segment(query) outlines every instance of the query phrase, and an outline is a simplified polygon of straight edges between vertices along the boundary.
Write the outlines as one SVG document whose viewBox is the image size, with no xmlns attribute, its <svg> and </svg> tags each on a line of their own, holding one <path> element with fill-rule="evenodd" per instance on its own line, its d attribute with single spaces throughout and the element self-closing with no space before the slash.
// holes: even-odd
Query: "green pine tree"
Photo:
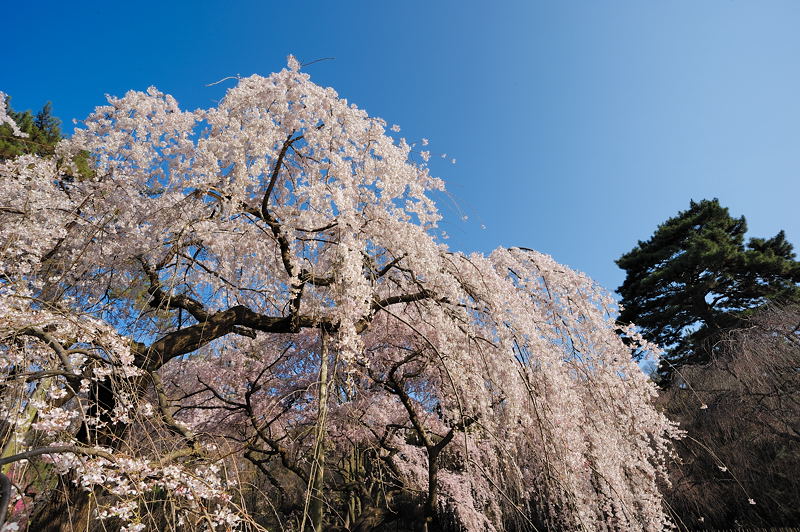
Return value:
<svg viewBox="0 0 800 532">
<path fill-rule="evenodd" d="M 30 111 L 18 112 L 13 110 L 10 105 L 10 98 L 7 98 L 6 103 L 8 114 L 16 123 L 22 131 L 29 136 L 21 137 L 14 135 L 9 124 L 0 124 L 0 160 L 8 159 L 25 154 L 52 155 L 56 144 L 62 137 L 60 127 L 60 120 L 52 115 L 52 106 L 49 102 L 34 116 Z"/>
<path fill-rule="evenodd" d="M 741 326 L 746 315 L 770 301 L 800 302 L 800 266 L 783 231 L 770 239 L 752 238 L 745 244 L 746 222 L 744 217 L 733 218 L 717 199 L 691 202 L 690 208 L 661 224 L 649 240 L 639 242 L 637 246 L 615 261 L 628 275 L 618 290 L 623 308 L 619 318 L 620 323 L 635 323 L 647 339 L 665 348 L 665 356 L 658 368 L 656 378 L 664 386 L 670 382 L 674 371 L 682 365 L 706 363 L 713 353 L 715 342 L 722 333 Z"/>
</svg>

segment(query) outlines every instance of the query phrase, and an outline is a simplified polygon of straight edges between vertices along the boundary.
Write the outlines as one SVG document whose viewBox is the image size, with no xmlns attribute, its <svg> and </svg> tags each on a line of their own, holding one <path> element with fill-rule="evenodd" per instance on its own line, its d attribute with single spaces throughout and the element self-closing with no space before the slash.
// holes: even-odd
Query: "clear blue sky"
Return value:
<svg viewBox="0 0 800 532">
<path fill-rule="evenodd" d="M 249 1 L 193 2 L 13 2 L 3 8 L 4 51 L 0 73 L 0 89 L 12 95 L 15 109 L 37 109 L 48 99 L 71 132 L 71 118 L 84 118 L 106 93 L 117 95 L 152 85 L 172 94 L 188 109 L 210 105 L 224 93 L 225 86 L 205 86 L 228 75 L 267 74 L 283 67 L 288 52 L 305 62 L 324 57 L 337 58 L 307 67 L 316 83 L 332 86 L 343 96 L 377 116 L 401 125 L 408 139 L 430 138 L 433 151 L 457 158 L 456 166 L 439 160 L 433 170 L 447 182 L 452 199 L 442 204 L 453 249 L 487 252 L 499 245 L 533 247 L 587 273 L 612 290 L 624 279 L 613 260 L 653 232 L 658 223 L 688 206 L 689 200 L 717 197 L 736 215 L 747 215 L 751 236 L 771 236 L 782 228 L 796 245 L 800 242 L 800 17 L 800 1 L 521 1 L 283 2 Z"/>
</svg>

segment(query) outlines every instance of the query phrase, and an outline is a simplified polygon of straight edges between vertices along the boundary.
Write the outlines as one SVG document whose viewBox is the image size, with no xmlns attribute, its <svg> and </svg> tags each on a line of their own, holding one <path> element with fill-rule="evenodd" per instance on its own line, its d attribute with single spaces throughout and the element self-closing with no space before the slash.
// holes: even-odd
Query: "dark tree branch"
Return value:
<svg viewBox="0 0 800 532">
<path fill-rule="evenodd" d="M 190 353 L 218 338 L 234 332 L 237 326 L 242 326 L 256 331 L 268 333 L 297 333 L 303 328 L 313 328 L 322 327 L 333 330 L 333 324 L 322 318 L 308 316 L 280 317 L 267 316 L 257 313 L 242 305 L 238 305 L 227 310 L 210 314 L 205 321 L 167 334 L 149 346 L 135 342 L 132 348 L 137 356 L 137 366 L 148 371 L 157 369 L 173 358 Z"/>
</svg>

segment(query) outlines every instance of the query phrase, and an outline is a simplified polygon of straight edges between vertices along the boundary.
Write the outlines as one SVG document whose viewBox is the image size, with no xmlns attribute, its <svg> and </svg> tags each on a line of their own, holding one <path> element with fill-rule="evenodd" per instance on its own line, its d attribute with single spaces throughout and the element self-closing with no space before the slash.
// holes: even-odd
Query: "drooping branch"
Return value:
<svg viewBox="0 0 800 532">
<path fill-rule="evenodd" d="M 200 302 L 184 294 L 168 294 L 164 289 L 156 270 L 151 267 L 144 258 L 138 257 L 142 267 L 149 280 L 149 285 L 147 292 L 152 298 L 150 305 L 155 308 L 172 309 L 182 309 L 187 311 L 200 323 L 207 321 L 209 316 L 204 307 Z"/>
<path fill-rule="evenodd" d="M 69 445 L 57 445 L 37 448 L 5 457 L 0 457 L 0 466 L 32 458 L 43 455 L 47 455 L 69 453 L 101 457 L 113 462 L 116 461 L 114 456 L 106 450 L 88 447 Z"/>
<path fill-rule="evenodd" d="M 17 335 L 31 336 L 39 339 L 52 348 L 59 358 L 63 366 L 65 371 L 64 375 L 69 383 L 77 388 L 77 384 L 81 377 L 74 369 L 69 358 L 69 354 L 62 344 L 54 337 L 44 330 L 34 327 L 28 327 L 18 332 Z"/>
<path fill-rule="evenodd" d="M 153 298 L 150 302 L 150 306 L 166 310 L 177 309 L 181 309 L 185 310 L 197 320 L 200 325 L 208 321 L 210 317 L 204 306 L 198 301 L 191 297 L 184 294 L 170 294 L 165 291 L 156 270 L 151 267 L 143 257 L 138 258 L 148 278 L 150 284 L 146 292 Z M 234 325 L 231 332 L 252 338 L 256 337 L 254 332 L 238 325 Z"/>
<path fill-rule="evenodd" d="M 429 299 L 433 297 L 433 293 L 425 288 L 417 292 L 391 296 L 381 299 L 374 299 L 370 306 L 373 313 L 381 310 L 385 310 L 392 305 L 404 303 L 410 303 Z M 357 333 L 361 333 L 365 331 L 369 325 L 372 319 L 372 315 L 366 316 L 355 322 L 355 328 Z M 439 301 L 442 302 L 447 302 L 446 298 Z"/>
<path fill-rule="evenodd" d="M 238 325 L 260 332 L 271 333 L 297 333 L 303 328 L 325 327 L 333 330 L 333 324 L 324 318 L 300 315 L 295 317 L 276 317 L 259 314 L 242 305 L 209 315 L 205 321 L 167 334 L 149 346 L 135 343 L 133 348 L 137 357 L 137 365 L 148 371 L 153 371 L 172 359 L 193 352 L 214 340 L 233 332 Z"/>
<path fill-rule="evenodd" d="M 158 368 L 171 359 L 193 352 L 216 339 L 236 331 L 237 327 L 243 326 L 256 331 L 268 333 L 296 333 L 305 328 L 322 328 L 329 331 L 336 331 L 336 325 L 327 318 L 302 315 L 292 315 L 284 317 L 264 316 L 240 304 L 227 310 L 204 316 L 203 322 L 169 333 L 149 346 L 134 343 L 134 350 L 139 360 L 138 366 L 150 371 Z M 425 289 L 415 293 L 391 296 L 371 303 L 374 311 L 396 304 L 418 301 L 431 297 L 431 293 Z M 370 321 L 369 317 L 360 319 L 356 324 L 356 331 L 360 333 L 366 329 Z"/>
<path fill-rule="evenodd" d="M 184 438 L 190 446 L 197 450 L 197 435 L 186 425 L 177 421 L 174 417 L 176 409 L 170 402 L 160 376 L 157 372 L 150 372 L 150 376 L 156 393 L 160 412 L 165 423 L 170 430 Z"/>
</svg>

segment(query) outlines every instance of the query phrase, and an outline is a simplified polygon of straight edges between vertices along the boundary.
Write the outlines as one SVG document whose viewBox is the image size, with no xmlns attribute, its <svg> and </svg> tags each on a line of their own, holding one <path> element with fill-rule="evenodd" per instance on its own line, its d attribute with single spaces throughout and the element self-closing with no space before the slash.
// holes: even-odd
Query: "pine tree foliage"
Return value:
<svg viewBox="0 0 800 532">
<path fill-rule="evenodd" d="M 619 317 L 621 323 L 635 322 L 645 338 L 665 348 L 666 354 L 658 370 L 661 379 L 666 383 L 676 368 L 686 364 L 703 363 L 707 361 L 720 334 L 742 324 L 748 313 L 770 301 L 800 302 L 800 266 L 783 231 L 769 239 L 752 238 L 745 244 L 746 222 L 745 217 L 733 218 L 717 199 L 689 203 L 691 207 L 660 225 L 650 239 L 638 242 L 637 246 L 617 260 L 617 265 L 626 272 L 626 279 L 618 289 L 623 309 Z"/>
<path fill-rule="evenodd" d="M 4 100 L 5 109 L 4 114 L 10 120 L 6 122 L 0 121 L 0 160 L 12 158 L 23 154 L 52 155 L 56 144 L 62 137 L 60 127 L 60 120 L 52 115 L 52 104 L 48 101 L 40 111 L 34 115 L 31 111 L 17 112 L 10 107 L 10 97 L 0 92 L 0 98 Z"/>
</svg>

